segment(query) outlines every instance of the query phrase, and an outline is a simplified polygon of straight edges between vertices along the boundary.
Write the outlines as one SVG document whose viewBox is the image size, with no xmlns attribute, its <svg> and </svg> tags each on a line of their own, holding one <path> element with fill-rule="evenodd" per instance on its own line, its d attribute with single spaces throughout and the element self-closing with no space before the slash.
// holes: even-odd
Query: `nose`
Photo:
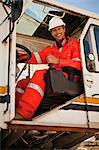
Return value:
<svg viewBox="0 0 99 150">
<path fill-rule="evenodd" d="M 60 30 L 56 30 L 56 34 L 60 34 Z"/>
</svg>

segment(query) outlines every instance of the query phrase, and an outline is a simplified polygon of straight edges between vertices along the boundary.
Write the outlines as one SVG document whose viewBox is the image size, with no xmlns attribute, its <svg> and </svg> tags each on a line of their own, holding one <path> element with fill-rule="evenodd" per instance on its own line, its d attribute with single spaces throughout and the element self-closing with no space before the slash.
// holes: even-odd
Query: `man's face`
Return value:
<svg viewBox="0 0 99 150">
<path fill-rule="evenodd" d="M 65 39 L 65 35 L 66 29 L 64 26 L 59 26 L 57 27 L 56 27 L 51 30 L 51 34 L 56 40 L 60 42 L 64 39 Z"/>
</svg>

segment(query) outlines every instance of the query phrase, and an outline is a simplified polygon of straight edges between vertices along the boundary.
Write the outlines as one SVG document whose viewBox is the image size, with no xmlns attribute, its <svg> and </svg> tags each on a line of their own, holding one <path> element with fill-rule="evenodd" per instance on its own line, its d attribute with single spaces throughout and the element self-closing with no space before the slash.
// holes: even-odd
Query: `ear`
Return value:
<svg viewBox="0 0 99 150">
<path fill-rule="evenodd" d="M 63 26 L 64 32 L 66 32 L 66 26 L 67 25 Z"/>
<path fill-rule="evenodd" d="M 53 38 L 53 33 L 51 29 L 50 32 L 50 33 Z"/>
</svg>

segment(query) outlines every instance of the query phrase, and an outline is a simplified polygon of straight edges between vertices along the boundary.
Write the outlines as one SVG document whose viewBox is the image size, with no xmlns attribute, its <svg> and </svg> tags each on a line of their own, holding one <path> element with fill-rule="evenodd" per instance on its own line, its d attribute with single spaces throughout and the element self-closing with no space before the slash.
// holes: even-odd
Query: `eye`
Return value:
<svg viewBox="0 0 99 150">
<path fill-rule="evenodd" d="M 61 27 L 59 27 L 58 30 L 61 30 Z"/>
</svg>

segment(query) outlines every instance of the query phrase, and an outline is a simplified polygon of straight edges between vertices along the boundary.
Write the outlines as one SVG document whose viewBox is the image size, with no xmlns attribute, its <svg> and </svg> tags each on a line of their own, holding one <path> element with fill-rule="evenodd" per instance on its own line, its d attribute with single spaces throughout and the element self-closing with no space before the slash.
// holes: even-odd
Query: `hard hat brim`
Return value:
<svg viewBox="0 0 99 150">
<path fill-rule="evenodd" d="M 48 28 L 48 31 L 50 31 L 50 30 L 60 26 L 66 26 L 66 24 L 64 23 L 62 24 L 53 26 L 53 27 Z"/>
</svg>

